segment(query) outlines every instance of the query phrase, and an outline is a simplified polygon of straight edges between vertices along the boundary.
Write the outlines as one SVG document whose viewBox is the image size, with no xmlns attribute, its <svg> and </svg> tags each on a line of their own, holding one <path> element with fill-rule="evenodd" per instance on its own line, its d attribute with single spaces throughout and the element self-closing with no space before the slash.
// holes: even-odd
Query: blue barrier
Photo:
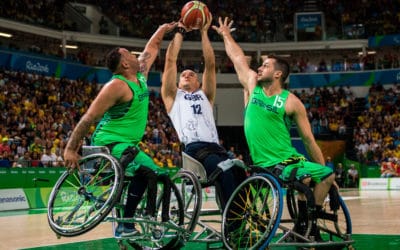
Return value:
<svg viewBox="0 0 400 250">
<path fill-rule="evenodd" d="M 30 53 L 11 51 L 0 49 L 0 67 L 1 67 L 15 71 L 29 72 L 30 73 L 47 76 L 53 76 L 57 78 L 61 78 L 64 77 L 73 80 L 82 79 L 90 82 L 103 83 L 107 83 L 113 74 L 107 69 L 102 67 L 93 67 L 77 63 L 71 62 L 62 59 L 58 60 L 53 57 L 37 55 Z M 158 87 L 161 85 L 161 72 L 150 72 L 148 78 L 148 85 Z"/>
<path fill-rule="evenodd" d="M 367 87 L 371 86 L 374 84 L 379 83 L 383 85 L 388 84 L 392 84 L 400 82 L 400 69 L 390 69 L 386 70 L 376 70 L 372 71 L 352 72 L 346 72 L 320 73 L 298 74 L 290 74 L 290 88 L 308 88 L 312 87 L 333 86 L 345 86 L 356 87 L 354 86 Z"/>
</svg>

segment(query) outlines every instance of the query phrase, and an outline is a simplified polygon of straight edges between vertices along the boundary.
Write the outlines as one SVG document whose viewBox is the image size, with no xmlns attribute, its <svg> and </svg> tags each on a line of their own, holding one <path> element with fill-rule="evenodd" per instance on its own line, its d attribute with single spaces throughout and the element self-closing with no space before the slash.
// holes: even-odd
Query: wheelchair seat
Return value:
<svg viewBox="0 0 400 250">
<path fill-rule="evenodd" d="M 82 146 L 82 156 L 85 156 L 90 155 L 96 153 L 102 153 L 110 155 L 110 153 L 109 149 L 105 146 Z"/>
<path fill-rule="evenodd" d="M 208 180 L 206 172 L 203 165 L 198 161 L 186 153 L 184 152 L 182 152 L 182 163 L 183 169 L 193 172 L 198 178 L 201 184 L 207 183 Z"/>
</svg>

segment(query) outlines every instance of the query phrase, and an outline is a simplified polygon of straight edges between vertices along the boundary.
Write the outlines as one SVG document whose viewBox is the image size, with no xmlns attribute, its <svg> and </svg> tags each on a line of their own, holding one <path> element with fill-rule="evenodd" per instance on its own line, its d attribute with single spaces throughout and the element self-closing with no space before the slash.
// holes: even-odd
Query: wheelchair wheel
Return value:
<svg viewBox="0 0 400 250">
<path fill-rule="evenodd" d="M 222 236 L 225 246 L 229 249 L 265 249 L 270 242 L 278 228 L 282 214 L 283 205 L 282 190 L 276 178 L 268 174 L 261 174 L 250 177 L 238 186 L 228 201 L 223 215 L 222 230 Z"/>
<path fill-rule="evenodd" d="M 169 206 L 169 214 L 170 220 L 167 222 L 162 222 L 162 199 L 164 190 L 160 184 L 157 193 L 157 212 L 155 218 L 142 217 L 141 215 L 145 208 L 146 202 L 142 202 L 140 203 L 134 220 L 140 233 L 136 236 L 134 236 L 127 241 L 135 250 L 149 249 L 153 250 L 158 249 L 178 249 L 183 246 L 183 239 L 185 230 L 182 227 L 184 223 L 184 205 L 179 190 L 175 184 L 171 182 L 171 196 Z M 146 196 L 142 200 L 142 201 L 146 201 Z"/>
<path fill-rule="evenodd" d="M 53 188 L 49 198 L 48 207 L 48 221 L 51 228 L 57 235 L 69 237 L 76 236 L 86 232 L 98 225 L 109 213 L 121 195 L 123 178 L 119 164 L 116 159 L 109 155 L 101 153 L 96 154 L 92 154 L 82 158 L 79 162 L 79 168 L 64 172 L 58 180 Z"/>
<path fill-rule="evenodd" d="M 339 195 L 339 200 L 340 208 L 332 212 L 329 205 L 329 201 L 325 201 L 323 206 L 323 210 L 325 214 L 324 218 L 318 218 L 318 225 L 321 230 L 327 233 L 332 237 L 335 236 L 343 239 L 347 238 L 347 236 L 352 234 L 352 226 L 350 214 L 348 209 L 343 199 Z"/>
<path fill-rule="evenodd" d="M 181 170 L 173 177 L 173 181 L 180 191 L 184 206 L 184 213 L 185 217 L 184 224 L 184 228 L 187 233 L 187 239 L 190 237 L 196 226 L 198 219 L 200 215 L 202 203 L 202 192 L 199 180 L 192 172 L 185 170 Z"/>
<path fill-rule="evenodd" d="M 289 189 L 286 189 L 286 199 L 287 207 L 289 214 L 292 219 L 294 219 L 298 218 L 298 208 L 296 198 L 295 190 L 291 188 L 287 188 Z"/>
</svg>

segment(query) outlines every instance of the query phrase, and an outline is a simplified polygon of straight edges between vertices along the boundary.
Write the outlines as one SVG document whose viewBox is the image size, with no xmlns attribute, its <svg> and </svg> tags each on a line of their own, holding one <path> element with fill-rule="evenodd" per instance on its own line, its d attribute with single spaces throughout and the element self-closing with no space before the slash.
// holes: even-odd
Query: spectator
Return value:
<svg viewBox="0 0 400 250">
<path fill-rule="evenodd" d="M 27 150 L 22 156 L 18 158 L 18 159 L 13 165 L 13 167 L 23 168 L 27 167 L 31 167 L 31 159 L 30 154 Z"/>
<path fill-rule="evenodd" d="M 355 167 L 355 165 L 353 164 L 351 164 L 349 170 L 348 168 L 348 172 L 347 176 L 349 181 L 348 184 L 349 187 L 358 187 L 359 176 L 358 171 Z"/>
<path fill-rule="evenodd" d="M 17 153 L 19 156 L 23 156 L 25 153 L 26 152 L 28 151 L 28 146 L 27 139 L 22 139 L 20 143 L 18 144 L 17 149 Z"/>
<path fill-rule="evenodd" d="M 45 151 L 42 155 L 40 159 L 41 162 L 44 167 L 52 167 L 57 165 L 57 158 L 56 154 L 51 152 L 52 147 L 50 146 L 46 146 L 46 150 Z"/>
<path fill-rule="evenodd" d="M 43 149 L 42 140 L 40 137 L 36 137 L 35 136 L 34 141 L 29 147 L 29 151 L 34 152 L 36 152 L 41 154 L 43 153 Z"/>
<path fill-rule="evenodd" d="M 7 151 L 10 155 L 11 151 L 11 149 L 8 143 L 9 140 L 8 137 L 3 137 L 2 139 L 2 143 L 0 145 L 0 155 L 3 155 L 3 152 Z"/>
<path fill-rule="evenodd" d="M 229 156 L 229 158 L 230 158 L 232 159 L 237 158 L 237 154 L 236 153 L 235 148 L 234 146 L 230 146 L 229 150 L 227 152 Z"/>
<path fill-rule="evenodd" d="M 9 158 L 10 156 L 8 151 L 3 151 L 1 155 L 0 156 L 0 167 L 9 168 L 13 167 L 12 166 L 12 162 Z"/>
<path fill-rule="evenodd" d="M 381 167 L 381 177 L 383 178 L 387 178 L 394 177 L 398 176 L 396 169 L 396 165 L 394 159 L 392 158 L 390 158 L 389 161 L 385 162 L 382 162 Z"/>
<path fill-rule="evenodd" d="M 64 160 L 62 156 L 61 150 L 59 149 L 58 148 L 55 152 L 56 157 L 56 161 L 54 165 L 53 163 L 53 166 L 58 167 L 63 167 L 64 165 Z"/>
<path fill-rule="evenodd" d="M 333 172 L 335 170 L 333 161 L 332 160 L 330 156 L 327 156 L 325 165 L 328 167 L 332 169 Z"/>
<path fill-rule="evenodd" d="M 339 187 L 344 187 L 345 181 L 345 171 L 344 171 L 342 163 L 338 163 L 336 168 L 335 171 L 335 176 L 336 176 L 335 180 Z"/>
<path fill-rule="evenodd" d="M 32 152 L 30 152 L 31 158 L 31 167 L 43 167 L 43 165 L 41 161 L 41 153 L 39 153 L 36 151 Z"/>
</svg>

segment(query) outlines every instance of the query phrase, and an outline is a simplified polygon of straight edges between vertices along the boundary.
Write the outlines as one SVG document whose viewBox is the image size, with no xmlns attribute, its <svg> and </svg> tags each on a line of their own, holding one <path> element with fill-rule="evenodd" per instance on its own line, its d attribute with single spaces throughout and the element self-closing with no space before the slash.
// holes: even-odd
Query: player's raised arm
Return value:
<svg viewBox="0 0 400 250">
<path fill-rule="evenodd" d="M 252 70 L 248 64 L 246 57 L 243 51 L 233 38 L 231 34 L 233 22 L 233 20 L 229 20 L 226 16 L 223 20 L 220 16 L 218 20 L 219 22 L 219 27 L 214 25 L 211 27 L 219 33 L 224 41 L 226 51 L 228 56 L 233 63 L 236 71 L 238 75 L 239 80 L 245 89 L 248 89 L 249 93 L 251 93 L 255 86 L 257 82 L 256 81 L 257 73 Z"/>
<path fill-rule="evenodd" d="M 211 24 L 212 18 L 211 12 L 210 13 L 205 26 L 201 28 L 202 46 L 203 53 L 205 64 L 202 81 L 202 88 L 208 99 L 213 106 L 216 93 L 216 78 L 215 59 L 215 55 L 208 36 L 208 31 Z"/>
</svg>

